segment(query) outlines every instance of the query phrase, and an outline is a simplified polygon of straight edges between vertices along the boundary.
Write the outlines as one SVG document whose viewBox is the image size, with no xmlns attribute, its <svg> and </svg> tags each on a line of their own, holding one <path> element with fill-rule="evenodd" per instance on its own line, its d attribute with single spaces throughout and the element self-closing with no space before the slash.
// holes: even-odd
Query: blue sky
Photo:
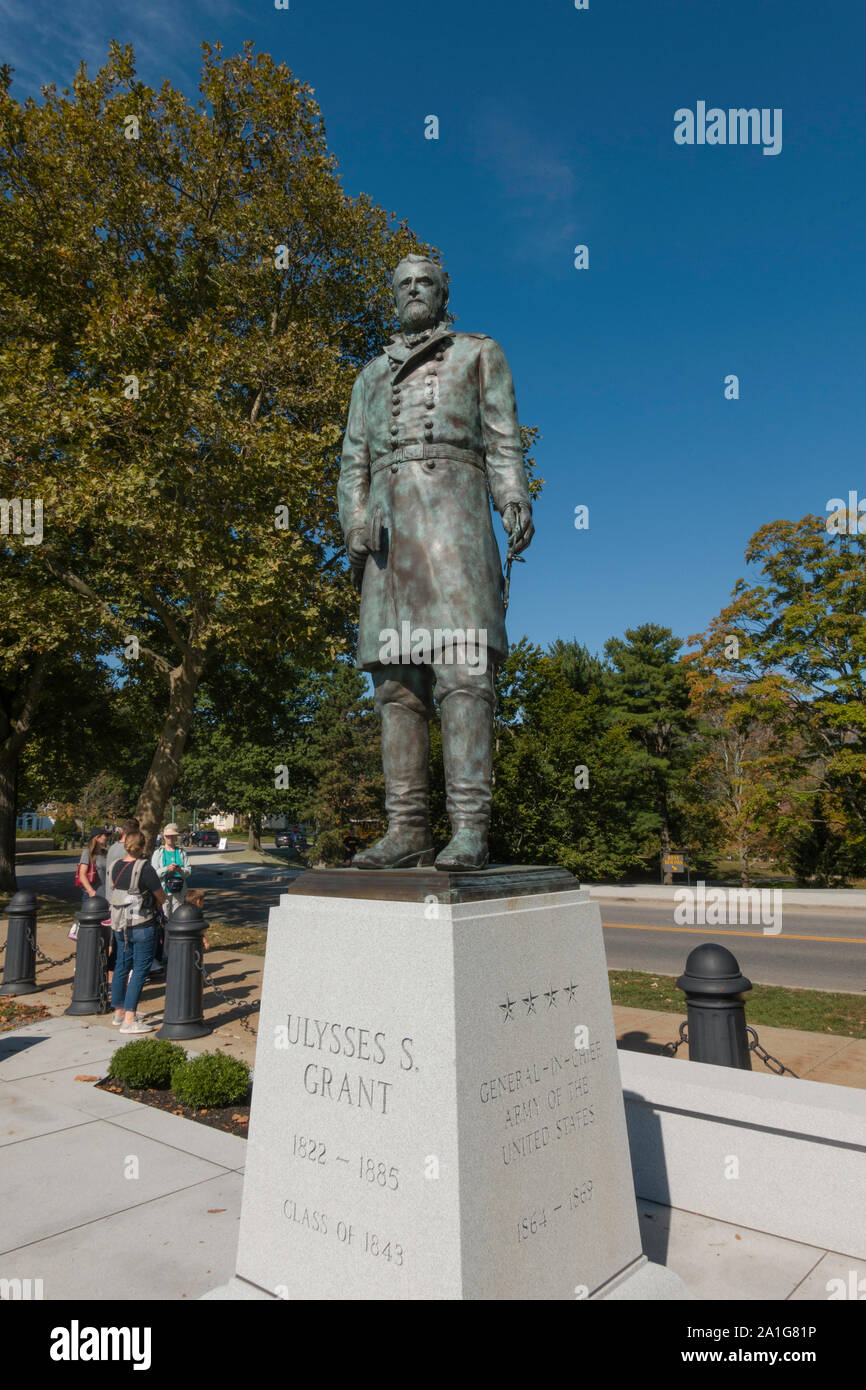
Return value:
<svg viewBox="0 0 866 1390">
<path fill-rule="evenodd" d="M 202 39 L 236 50 L 246 38 L 288 64 L 316 93 L 347 192 L 365 191 L 439 247 L 449 271 L 458 330 L 487 332 L 503 345 L 513 370 L 521 420 L 539 426 L 538 466 L 547 483 L 536 509 L 537 538 L 514 577 L 508 631 L 542 643 L 573 635 L 593 649 L 640 622 L 659 621 L 683 637 L 705 628 L 745 569 L 743 550 L 751 534 L 766 521 L 824 511 L 828 498 L 866 492 L 864 457 L 864 203 L 866 199 L 864 9 L 848 0 L 827 7 L 803 0 L 595 0 L 582 12 L 569 0 L 438 0 L 435 6 L 383 0 L 294 0 L 285 12 L 266 0 L 249 3 L 83 3 L 67 6 L 0 0 L 0 56 L 17 69 L 12 92 L 20 98 L 52 80 L 65 86 L 82 58 L 97 68 L 112 37 L 135 45 L 140 76 L 154 85 L 164 77 L 194 95 Z M 711 107 L 782 108 L 782 152 L 766 157 L 759 146 L 678 146 L 674 141 L 674 111 L 700 101 Z M 573 247 L 589 245 L 589 270 L 574 269 Z M 740 400 L 723 398 L 727 374 L 739 376 Z M 573 527 L 577 504 L 591 508 L 588 531 Z M 423 138 L 429 114 L 439 116 L 439 140 Z"/>
</svg>

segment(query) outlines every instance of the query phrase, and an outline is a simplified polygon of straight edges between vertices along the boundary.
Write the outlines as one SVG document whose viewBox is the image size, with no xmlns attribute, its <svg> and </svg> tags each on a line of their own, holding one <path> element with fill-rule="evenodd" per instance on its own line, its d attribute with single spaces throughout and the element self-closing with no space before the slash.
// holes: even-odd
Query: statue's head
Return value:
<svg viewBox="0 0 866 1390">
<path fill-rule="evenodd" d="M 410 254 L 403 258 L 395 268 L 392 279 L 395 303 L 401 327 L 408 332 L 420 332 L 438 325 L 444 318 L 448 300 L 448 284 L 446 274 L 439 265 L 425 257 L 415 254 Z"/>
</svg>

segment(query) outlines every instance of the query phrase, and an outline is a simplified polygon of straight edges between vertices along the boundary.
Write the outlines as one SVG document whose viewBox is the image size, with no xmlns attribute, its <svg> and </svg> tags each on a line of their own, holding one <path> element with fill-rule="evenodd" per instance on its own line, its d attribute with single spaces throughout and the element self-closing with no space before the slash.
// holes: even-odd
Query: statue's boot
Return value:
<svg viewBox="0 0 866 1390">
<path fill-rule="evenodd" d="M 451 841 L 435 860 L 435 867 L 440 870 L 475 870 L 484 868 L 488 861 L 487 837 L 492 799 L 493 711 L 489 702 L 469 691 L 458 689 L 446 694 L 440 706 L 447 809 L 453 833 Z"/>
<path fill-rule="evenodd" d="M 377 843 L 353 857 L 352 867 L 363 869 L 407 868 L 431 864 L 435 855 L 429 823 L 428 790 L 429 727 L 426 715 L 395 701 L 381 705 L 382 733 L 382 759 L 386 790 L 387 832 Z"/>
</svg>

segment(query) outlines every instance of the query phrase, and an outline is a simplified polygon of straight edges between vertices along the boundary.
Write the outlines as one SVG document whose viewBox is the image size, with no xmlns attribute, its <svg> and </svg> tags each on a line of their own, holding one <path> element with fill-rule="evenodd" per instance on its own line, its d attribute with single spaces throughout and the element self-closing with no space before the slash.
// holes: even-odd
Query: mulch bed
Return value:
<svg viewBox="0 0 866 1390">
<path fill-rule="evenodd" d="M 246 1138 L 249 1124 L 250 1104 L 202 1109 L 181 1105 L 170 1090 L 144 1089 L 130 1088 L 110 1078 L 105 1078 L 97 1083 L 98 1088 L 220 1130 Z"/>
<path fill-rule="evenodd" d="M 27 1005 L 19 1003 L 14 997 L 0 998 L 0 1032 L 12 1030 L 25 1024 L 49 1017 L 49 1011 L 43 1004 Z"/>
</svg>

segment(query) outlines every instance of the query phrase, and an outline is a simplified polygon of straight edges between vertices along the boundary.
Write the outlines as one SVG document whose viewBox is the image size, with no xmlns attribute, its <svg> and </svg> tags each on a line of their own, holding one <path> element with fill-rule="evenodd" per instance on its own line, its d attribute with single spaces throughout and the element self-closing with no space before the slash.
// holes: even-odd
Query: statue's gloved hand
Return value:
<svg viewBox="0 0 866 1390">
<path fill-rule="evenodd" d="M 361 568 L 365 563 L 369 551 L 364 527 L 351 528 L 346 540 L 347 553 L 351 564 L 353 568 Z"/>
<path fill-rule="evenodd" d="M 503 526 L 510 539 L 510 548 L 514 554 L 519 554 L 528 547 L 534 534 L 531 506 L 527 503 L 509 502 L 502 515 Z"/>
</svg>

